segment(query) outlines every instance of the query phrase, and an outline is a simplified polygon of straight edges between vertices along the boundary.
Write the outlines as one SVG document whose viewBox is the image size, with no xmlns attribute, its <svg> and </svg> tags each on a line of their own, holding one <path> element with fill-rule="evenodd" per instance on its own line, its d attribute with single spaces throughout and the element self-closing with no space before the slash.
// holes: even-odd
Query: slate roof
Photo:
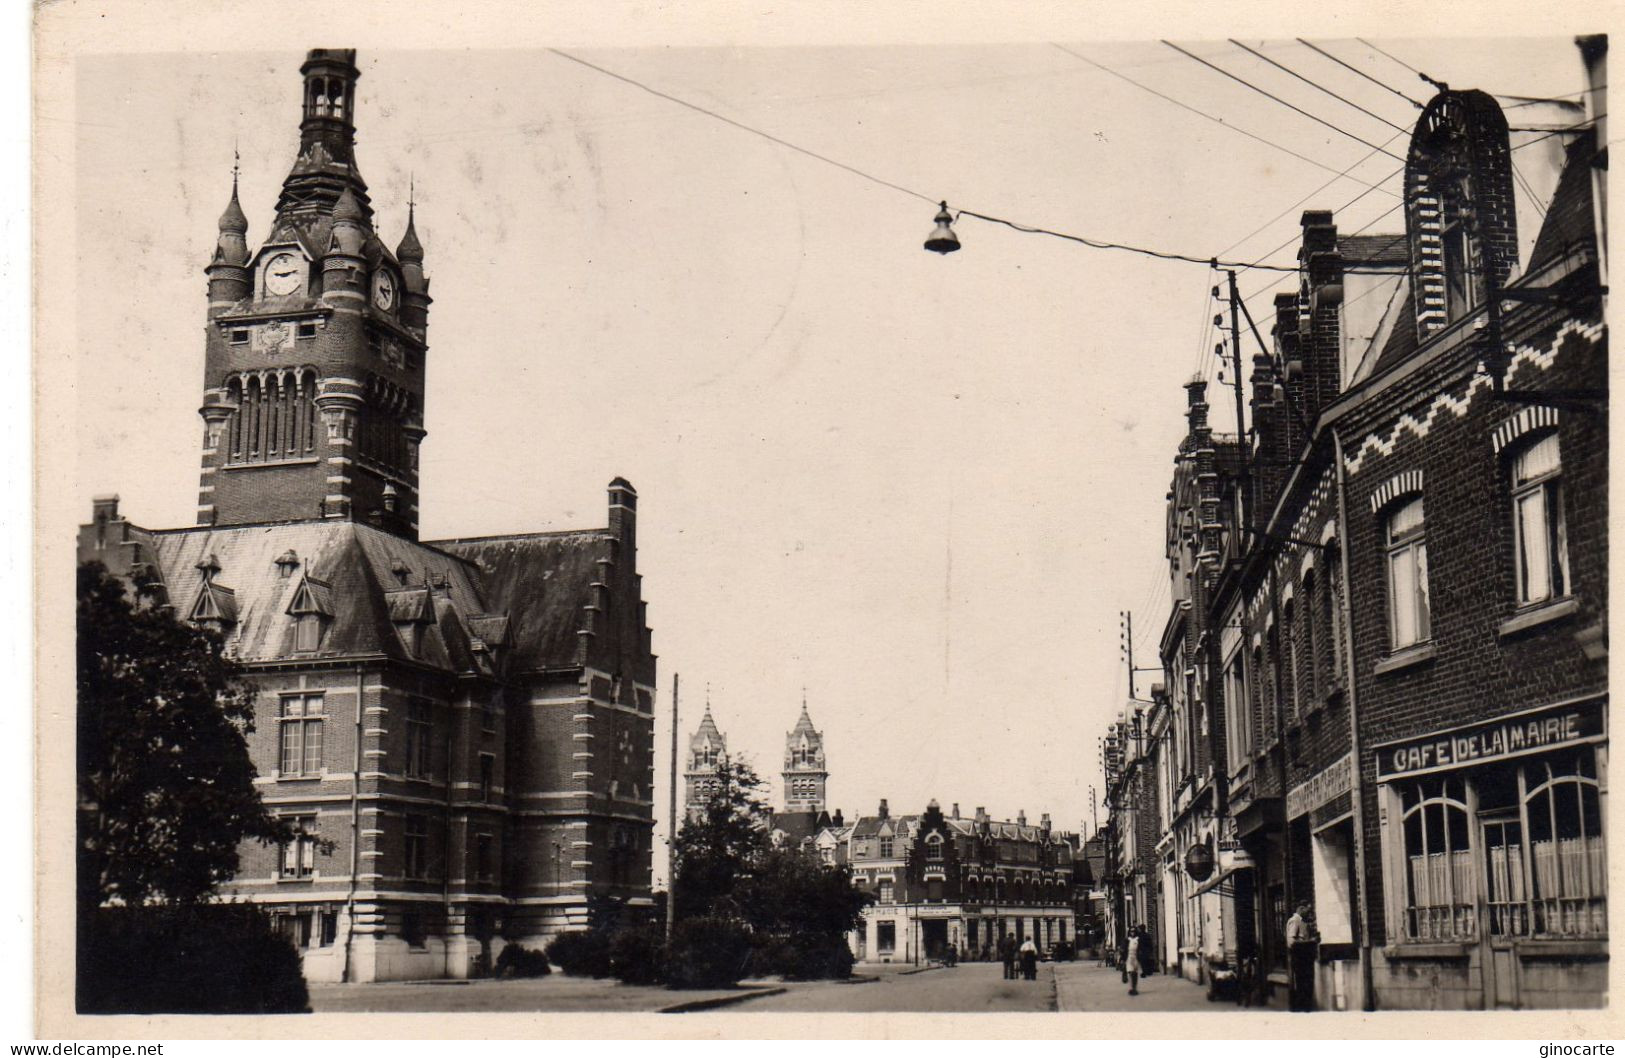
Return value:
<svg viewBox="0 0 1625 1058">
<path fill-rule="evenodd" d="M 1361 266 L 1406 268 L 1409 264 L 1409 249 L 1406 234 L 1368 234 L 1339 237 L 1338 248 L 1347 267 L 1357 267 Z"/>
<path fill-rule="evenodd" d="M 477 569 L 453 556 L 357 522 L 310 521 L 263 525 L 188 528 L 150 533 L 151 548 L 176 613 L 191 614 L 206 587 L 198 562 L 212 555 L 220 564 L 212 585 L 230 590 L 237 606 L 231 645 L 243 662 L 284 660 L 294 653 L 293 626 L 286 613 L 308 575 L 319 579 L 343 605 L 335 605 L 316 655 L 382 654 L 399 658 L 408 657 L 391 621 L 391 590 L 400 586 L 389 570 L 399 563 L 413 571 L 422 617 L 428 621 L 419 662 L 455 671 L 467 670 L 469 654 L 459 614 L 485 612 Z M 291 548 L 301 566 L 284 578 L 276 560 Z"/>
<path fill-rule="evenodd" d="M 517 671 L 575 667 L 585 662 L 580 631 L 584 628 L 582 608 L 591 598 L 591 587 L 600 577 L 599 559 L 610 558 L 612 538 L 606 529 L 435 541 L 428 546 L 468 562 L 487 589 L 481 613 L 507 613 L 513 646 L 508 665 Z"/>
<path fill-rule="evenodd" d="M 787 844 L 798 845 L 815 837 L 821 829 L 829 825 L 831 819 L 826 811 L 776 812 L 772 814 L 771 827 L 784 835 Z"/>
<path fill-rule="evenodd" d="M 1526 273 L 1531 273 L 1571 251 L 1574 247 L 1595 244 L 1591 176 L 1591 163 L 1595 153 L 1594 138 L 1586 134 L 1569 147 L 1564 169 L 1547 210 L 1546 217 L 1531 253 Z"/>
</svg>

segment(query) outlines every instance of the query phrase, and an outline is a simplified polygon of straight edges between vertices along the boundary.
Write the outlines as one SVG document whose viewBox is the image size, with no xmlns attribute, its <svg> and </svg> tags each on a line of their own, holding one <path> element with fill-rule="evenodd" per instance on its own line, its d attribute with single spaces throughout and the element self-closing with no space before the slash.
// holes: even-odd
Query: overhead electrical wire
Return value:
<svg viewBox="0 0 1625 1058">
<path fill-rule="evenodd" d="M 1229 42 L 1268 64 L 1275 67 L 1352 108 L 1403 133 L 1412 131 L 1359 104 L 1352 101 L 1285 65 L 1232 38 Z"/>
<path fill-rule="evenodd" d="M 1342 173 L 1323 184 L 1280 212 L 1258 227 L 1218 252 L 1225 254 L 1230 252 L 1260 233 L 1336 183 L 1340 178 L 1348 176 L 1349 172 L 1376 156 L 1379 152 L 1373 150 L 1352 165 Z M 1388 190 L 1380 185 L 1403 172 L 1402 168 L 1390 174 L 1377 184 L 1368 184 L 1366 192 L 1351 201 L 1356 201 L 1372 189 L 1382 190 L 1397 198 L 1399 193 Z M 1262 256 L 1267 257 L 1276 250 L 1272 250 Z M 1397 135 L 1387 142 L 1391 144 Z"/>
<path fill-rule="evenodd" d="M 549 48 L 553 54 L 635 87 L 643 91 L 700 113 L 789 149 L 836 167 L 869 181 L 935 204 L 935 200 L 929 196 L 883 179 L 831 158 L 662 91 L 643 83 L 555 48 Z"/>
<path fill-rule="evenodd" d="M 1162 43 L 1197 62 L 1302 115 L 1344 136 L 1369 147 L 1378 149 L 1398 160 L 1403 159 L 1356 135 L 1255 85 L 1241 77 L 1166 40 L 1161 40 Z"/>
<path fill-rule="evenodd" d="M 877 176 L 660 90 L 636 80 L 558 49 L 549 49 L 553 54 L 633 87 L 874 183 L 933 204 L 938 203 L 931 196 Z M 1297 273 L 1298 264 L 1265 264 L 1262 259 L 1251 262 L 1227 261 L 1215 256 L 1201 256 L 1154 249 L 1070 234 L 1014 221 L 967 209 L 958 209 L 954 216 L 969 216 L 1025 233 L 1047 235 L 1099 249 L 1129 252 L 1157 259 L 1206 265 L 1210 268 L 1219 268 Z M 1161 41 L 1170 48 L 1243 83 L 1247 82 L 1167 41 Z M 1383 147 L 1344 133 L 1377 151 L 1398 158 Z M 1290 108 L 1333 128 L 1329 123 L 1278 99 Z M 1381 186 L 1374 183 L 1352 201 L 1357 201 Z M 1349 274 L 1360 274 L 1358 269 L 1349 269 Z M 1092 61 L 1068 52 L 1088 63 Z M 1389 274 L 1384 271 L 1370 274 Z"/>
<path fill-rule="evenodd" d="M 1337 64 L 1406 101 L 1419 109 L 1423 109 L 1426 105 L 1308 41 L 1301 38 L 1294 38 L 1301 44 Z M 1380 51 L 1368 43 L 1367 47 Z M 1424 75 L 1407 66 L 1420 76 Z"/>
<path fill-rule="evenodd" d="M 1231 123 L 1222 118 L 1206 112 L 1132 78 L 1116 70 L 1056 42 L 1053 47 L 1075 58 L 1124 81 L 1129 84 L 1181 108 L 1258 142 L 1329 172 L 1338 172 L 1336 168 Z"/>
<path fill-rule="evenodd" d="M 1363 38 L 1353 38 L 1373 51 L 1384 56 L 1418 76 L 1423 76 L 1419 70 Z"/>
</svg>

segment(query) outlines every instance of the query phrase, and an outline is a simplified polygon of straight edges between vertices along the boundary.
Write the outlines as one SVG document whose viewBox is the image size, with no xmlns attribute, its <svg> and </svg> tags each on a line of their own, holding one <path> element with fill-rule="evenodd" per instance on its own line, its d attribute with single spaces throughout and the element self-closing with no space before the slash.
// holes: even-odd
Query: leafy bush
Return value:
<svg viewBox="0 0 1625 1058">
<path fill-rule="evenodd" d="M 851 976 L 854 958 L 843 937 L 811 933 L 786 934 L 754 934 L 748 975 L 754 977 L 779 976 L 789 980 L 811 980 L 844 979 Z"/>
<path fill-rule="evenodd" d="M 680 921 L 675 927 L 668 962 L 668 982 L 672 988 L 719 988 L 735 984 L 749 971 L 753 948 L 751 937 L 745 927 L 733 920 L 719 917 L 701 916 Z"/>
<path fill-rule="evenodd" d="M 184 908 L 155 906 L 98 908 L 79 917 L 76 1004 L 80 1014 L 233 1013 L 309 1013 L 308 994 L 299 955 L 290 940 L 274 931 L 268 916 L 256 907 L 240 905 L 206 905 Z"/>
<path fill-rule="evenodd" d="M 495 975 L 499 978 L 530 978 L 546 976 L 552 972 L 547 956 L 542 952 L 511 944 L 503 948 L 496 962 Z"/>
<path fill-rule="evenodd" d="M 792 953 L 791 962 L 781 971 L 788 980 L 801 980 L 845 979 L 851 977 L 855 959 L 843 936 L 801 935 L 792 939 L 790 947 Z"/>
<path fill-rule="evenodd" d="M 654 922 L 644 922 L 629 926 L 616 933 L 610 944 L 610 962 L 613 975 L 621 982 L 634 985 L 649 985 L 663 983 L 667 975 L 667 954 L 662 925 Z"/>
<path fill-rule="evenodd" d="M 610 953 L 610 936 L 605 930 L 592 930 L 568 932 L 555 937 L 546 950 L 547 959 L 562 970 L 566 975 L 602 978 L 610 976 L 612 972 Z"/>
</svg>

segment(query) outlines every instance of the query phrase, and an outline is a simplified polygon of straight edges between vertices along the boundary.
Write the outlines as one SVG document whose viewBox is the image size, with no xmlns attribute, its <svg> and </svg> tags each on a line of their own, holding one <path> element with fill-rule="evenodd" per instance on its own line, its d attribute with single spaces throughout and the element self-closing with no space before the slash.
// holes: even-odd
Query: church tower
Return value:
<svg viewBox="0 0 1625 1058">
<path fill-rule="evenodd" d="M 714 722 L 708 701 L 704 715 L 690 742 L 685 771 L 685 806 L 688 819 L 703 818 L 706 804 L 712 794 L 720 787 L 719 770 L 726 765 L 727 757 L 726 739 Z"/>
<path fill-rule="evenodd" d="M 418 452 L 422 440 L 427 318 L 431 299 L 410 201 L 406 229 L 395 251 L 388 250 L 375 228 L 372 202 L 354 158 L 357 67 L 354 50 L 314 49 L 304 63 L 299 153 L 282 186 L 271 228 L 259 248 L 250 250 L 247 219 L 239 202 L 236 176 L 207 275 L 208 297 L 204 390 L 200 414 L 205 422 L 197 524 L 221 526 L 312 519 L 356 520 L 416 540 L 418 518 Z"/>
<path fill-rule="evenodd" d="M 826 787 L 828 774 L 826 765 L 822 735 L 814 728 L 808 712 L 804 694 L 801 712 L 797 723 L 787 736 L 785 762 L 782 775 L 785 812 L 823 812 L 826 808 Z"/>
</svg>

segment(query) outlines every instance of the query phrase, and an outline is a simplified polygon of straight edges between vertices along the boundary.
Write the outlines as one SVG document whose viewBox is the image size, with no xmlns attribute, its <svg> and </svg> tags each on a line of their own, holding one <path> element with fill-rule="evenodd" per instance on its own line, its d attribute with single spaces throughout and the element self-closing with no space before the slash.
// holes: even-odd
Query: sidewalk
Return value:
<svg viewBox="0 0 1625 1058">
<path fill-rule="evenodd" d="M 1055 964 L 1057 1010 L 1064 1012 L 1219 1012 L 1244 1010 L 1232 1002 L 1207 1002 L 1205 987 L 1179 977 L 1161 973 L 1139 979 L 1139 995 L 1128 995 L 1128 985 L 1123 983 L 1119 971 L 1099 966 L 1096 960 Z"/>
</svg>

